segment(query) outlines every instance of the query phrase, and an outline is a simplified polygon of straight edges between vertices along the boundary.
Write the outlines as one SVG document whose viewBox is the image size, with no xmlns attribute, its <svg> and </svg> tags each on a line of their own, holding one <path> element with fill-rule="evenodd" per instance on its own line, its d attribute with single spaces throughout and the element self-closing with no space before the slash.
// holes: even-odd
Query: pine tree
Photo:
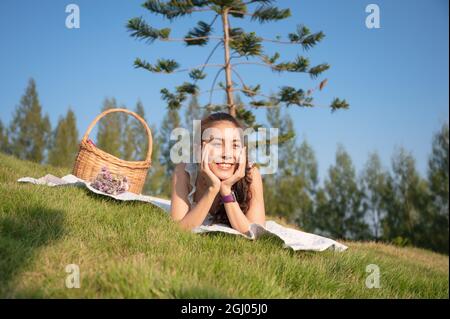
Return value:
<svg viewBox="0 0 450 319">
<path fill-rule="evenodd" d="M 426 226 L 424 222 L 429 218 L 429 193 L 426 181 L 421 178 L 416 169 L 415 160 L 411 153 L 407 152 L 404 148 L 400 147 L 394 153 L 392 159 L 392 175 L 389 177 L 387 186 L 388 190 L 387 205 L 387 212 L 386 216 L 383 220 L 383 231 L 385 239 L 401 245 L 410 244 L 418 244 L 423 241 L 426 231 Z"/>
<path fill-rule="evenodd" d="M 265 204 L 268 211 L 275 215 L 283 217 L 290 223 L 295 223 L 301 228 L 308 231 L 314 231 L 314 199 L 317 189 L 318 180 L 317 169 L 317 162 L 313 150 L 305 139 L 300 146 L 293 145 L 293 153 L 292 168 L 286 171 L 282 171 L 278 176 L 274 175 L 265 176 L 264 184 L 264 192 L 269 194 L 265 197 Z"/>
<path fill-rule="evenodd" d="M 440 131 L 436 133 L 433 139 L 432 152 L 428 164 L 428 178 L 433 197 L 433 201 L 440 215 L 448 215 L 449 211 L 449 127 L 448 123 L 442 126 Z"/>
<path fill-rule="evenodd" d="M 65 117 L 60 117 L 58 124 L 53 134 L 51 146 L 49 153 L 49 157 L 48 161 L 50 165 L 65 167 L 72 167 L 78 151 L 79 140 L 76 122 L 76 118 L 74 112 L 69 108 Z"/>
<path fill-rule="evenodd" d="M 271 108 L 266 110 L 266 117 L 269 128 L 279 128 L 278 135 L 278 142 L 283 139 L 283 143 L 278 143 L 278 166 L 275 174 L 264 175 L 264 188 L 266 209 L 275 215 L 280 216 L 285 218 L 287 222 L 297 222 L 304 211 L 304 206 L 299 205 L 299 197 L 304 195 L 305 182 L 300 174 L 294 174 L 294 170 L 299 164 L 300 159 L 298 156 L 299 149 L 296 145 L 296 138 L 294 133 L 293 124 L 287 112 L 283 116 L 281 108 Z M 306 226 L 302 222 L 301 227 Z"/>
<path fill-rule="evenodd" d="M 6 128 L 3 125 L 2 121 L 0 119 L 0 152 L 7 153 L 9 153 L 9 147 L 8 136 Z"/>
<path fill-rule="evenodd" d="M 365 211 L 363 204 L 363 193 L 359 188 L 356 178 L 356 174 L 350 156 L 341 145 L 337 148 L 335 165 L 330 167 L 328 171 L 328 176 L 324 183 L 324 190 L 318 194 L 318 205 L 316 213 L 318 218 L 318 228 L 323 232 L 335 238 L 359 239 L 364 239 L 368 237 L 368 226 L 364 221 Z"/>
<path fill-rule="evenodd" d="M 428 241 L 429 248 L 449 254 L 449 128 L 448 123 L 442 126 L 440 131 L 433 137 L 432 152 L 428 164 L 428 182 L 431 194 L 430 193 L 431 216 L 429 222 L 429 226 L 428 233 L 432 235 Z"/>
<path fill-rule="evenodd" d="M 306 231 L 315 231 L 315 226 L 314 201 L 317 191 L 319 179 L 318 176 L 318 165 L 314 151 L 305 138 L 297 150 L 295 158 L 295 163 L 293 172 L 293 176 L 302 181 L 302 186 L 298 191 L 297 204 L 298 208 L 298 213 L 295 217 L 296 224 Z"/>
<path fill-rule="evenodd" d="M 168 199 L 170 198 L 170 179 L 167 179 L 166 171 L 165 166 L 162 165 L 160 161 L 161 155 L 161 147 L 160 143 L 161 139 L 156 127 L 154 126 L 150 126 L 153 136 L 153 144 L 152 161 L 152 165 L 149 171 L 144 188 L 145 193 L 149 194 L 153 196 L 164 197 Z"/>
<path fill-rule="evenodd" d="M 175 167 L 175 163 L 171 159 L 170 153 L 172 147 L 177 141 L 170 140 L 171 132 L 176 128 L 180 127 L 180 118 L 176 110 L 168 109 L 166 114 L 161 125 L 159 137 L 159 145 L 161 149 L 160 159 L 161 163 L 165 167 L 167 176 L 171 176 L 173 172 Z"/>
<path fill-rule="evenodd" d="M 372 237 L 377 241 L 381 239 L 382 233 L 382 221 L 386 215 L 386 209 L 384 200 L 387 189 L 387 185 L 386 185 L 389 175 L 387 171 L 383 170 L 379 156 L 375 151 L 374 153 L 370 154 L 368 160 L 362 173 L 361 186 L 365 195 L 365 199 L 364 200 L 367 206 L 367 217 L 371 224 Z"/>
<path fill-rule="evenodd" d="M 100 120 L 98 124 L 97 141 L 97 146 L 104 151 L 117 157 L 121 158 L 123 154 L 121 146 L 123 141 L 122 135 L 123 117 L 123 113 L 112 113 L 107 115 Z M 102 112 L 109 109 L 113 108 L 117 108 L 117 103 L 115 98 L 108 99 L 108 98 L 104 100 Z"/>
<path fill-rule="evenodd" d="M 19 158 L 34 161 L 40 163 L 44 161 L 51 136 L 51 127 L 48 115 L 42 116 L 42 108 L 39 101 L 35 80 L 30 79 L 25 93 L 22 97 L 20 103 L 16 108 L 14 115 L 9 128 L 10 147 L 12 154 Z"/>
<path fill-rule="evenodd" d="M 139 121 L 133 121 L 132 128 L 133 134 L 135 138 L 134 149 L 135 150 L 134 154 L 134 158 L 139 160 L 143 160 L 147 157 L 148 141 L 148 137 L 145 129 Z M 135 112 L 136 113 L 147 122 L 144 107 L 141 101 L 138 101 L 136 105 Z M 150 127 L 152 134 L 154 133 Z M 154 138 L 152 135 L 152 141 Z M 154 145 L 152 148 L 155 149 Z"/>
<path fill-rule="evenodd" d="M 193 95 L 186 109 L 185 116 L 185 128 L 189 130 L 192 134 L 193 130 L 193 121 L 196 120 L 200 120 L 204 118 L 206 112 L 202 112 L 197 96 Z"/>
<path fill-rule="evenodd" d="M 178 110 L 189 95 L 198 95 L 202 93 L 210 93 L 209 102 L 206 106 L 210 110 L 223 106 L 214 104 L 212 100 L 213 92 L 223 90 L 228 98 L 224 106 L 233 117 L 238 117 L 237 106 L 234 97 L 234 92 L 242 92 L 250 101 L 247 106 L 254 108 L 265 107 L 278 107 L 281 102 L 287 106 L 294 105 L 301 107 L 310 107 L 314 106 L 312 94 L 315 89 L 307 90 L 290 86 L 283 86 L 277 94 L 274 100 L 260 92 L 261 85 L 249 85 L 237 71 L 237 65 L 252 65 L 263 66 L 274 72 L 291 72 L 307 74 L 313 81 L 331 67 L 326 62 L 312 67 L 309 58 L 299 54 L 293 61 L 286 61 L 278 62 L 281 55 L 277 51 L 271 56 L 264 54 L 263 42 L 270 42 L 285 45 L 296 45 L 306 51 L 318 44 L 325 36 L 322 31 L 312 32 L 305 25 L 298 25 L 296 30 L 288 34 L 286 40 L 277 39 L 266 39 L 259 36 L 254 32 L 246 32 L 243 28 L 230 25 L 230 17 L 243 20 L 247 17 L 262 24 L 285 19 L 291 16 L 290 9 L 280 9 L 272 5 L 275 0 L 253 0 L 245 2 L 241 0 L 202 0 L 198 1 L 184 0 L 172 0 L 164 2 L 157 0 L 147 0 L 142 6 L 151 13 L 166 18 L 171 22 L 178 18 L 188 16 L 198 12 L 211 12 L 214 16 L 210 22 L 200 21 L 181 39 L 170 38 L 171 28 L 158 29 L 149 25 L 142 17 L 133 18 L 128 21 L 127 28 L 136 39 L 143 40 L 150 44 L 156 41 L 171 42 L 178 41 L 182 42 L 187 46 L 205 46 L 211 41 L 218 41 L 203 64 L 189 68 L 181 69 L 178 62 L 169 58 L 158 59 L 154 65 L 137 57 L 134 64 L 136 68 L 142 68 L 154 73 L 167 74 L 181 72 L 188 72 L 192 81 L 184 83 L 176 87 L 174 93 L 164 87 L 161 91 L 162 97 L 168 104 L 168 108 Z M 206 75 L 203 70 L 208 67 L 219 67 L 209 90 L 200 93 L 197 82 L 205 79 Z M 330 106 L 333 111 L 339 109 L 346 109 L 350 105 L 345 101 L 335 97 Z M 219 47 L 223 47 L 224 63 L 208 63 Z M 212 36 L 217 21 L 221 21 L 220 32 L 219 36 Z M 223 71 L 225 78 L 225 83 L 220 82 L 215 86 L 219 76 Z M 320 90 L 323 88 L 327 80 L 325 79 L 316 87 Z M 246 116 L 251 116 L 251 111 L 246 109 Z M 237 59 L 234 64 L 231 59 Z"/>
<path fill-rule="evenodd" d="M 295 152 L 296 138 L 292 119 L 287 111 L 283 116 L 281 108 L 272 108 L 266 110 L 266 118 L 270 128 L 278 128 L 278 169 L 276 174 L 278 179 L 282 176 L 288 175 L 292 175 L 296 165 L 292 162 L 295 160 Z"/>
<path fill-rule="evenodd" d="M 148 142 L 148 138 L 147 133 L 142 123 L 135 118 L 124 114 L 122 117 L 122 124 L 121 126 L 123 131 L 122 135 L 124 139 L 122 145 L 122 158 L 126 160 L 135 161 L 139 160 L 141 161 L 146 159 L 147 155 Z M 146 119 L 144 107 L 141 101 L 138 101 L 135 108 L 134 112 L 140 116 L 146 123 Z"/>
<path fill-rule="evenodd" d="M 121 158 L 128 161 L 132 161 L 135 153 L 135 139 L 136 137 L 133 131 L 132 126 L 137 120 L 128 116 L 120 116 L 121 121 L 122 135 L 123 141 L 121 144 Z"/>
</svg>

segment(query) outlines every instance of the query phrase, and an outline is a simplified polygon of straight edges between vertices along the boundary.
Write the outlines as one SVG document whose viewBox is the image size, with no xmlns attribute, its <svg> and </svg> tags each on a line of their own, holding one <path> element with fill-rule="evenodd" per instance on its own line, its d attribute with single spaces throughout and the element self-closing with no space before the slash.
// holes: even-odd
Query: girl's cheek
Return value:
<svg viewBox="0 0 450 319">
<path fill-rule="evenodd" d="M 217 157 L 220 155 L 220 151 L 219 153 L 216 149 L 210 149 L 209 156 L 210 163 L 212 163 L 215 159 Z"/>
</svg>

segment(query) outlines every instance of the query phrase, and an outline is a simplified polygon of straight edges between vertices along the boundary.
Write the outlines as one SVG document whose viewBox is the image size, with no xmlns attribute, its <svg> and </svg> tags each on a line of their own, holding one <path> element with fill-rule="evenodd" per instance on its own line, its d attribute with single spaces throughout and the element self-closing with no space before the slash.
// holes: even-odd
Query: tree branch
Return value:
<svg viewBox="0 0 450 319">
<path fill-rule="evenodd" d="M 176 73 L 181 72 L 190 71 L 194 69 L 202 68 L 204 69 L 206 67 L 224 67 L 224 65 L 222 64 L 204 64 L 200 65 L 190 68 L 183 69 L 177 70 L 171 73 Z"/>
<path fill-rule="evenodd" d="M 199 95 L 207 93 L 215 92 L 216 91 L 223 91 L 226 89 L 222 88 L 217 88 L 213 89 L 204 91 L 198 93 Z"/>
<path fill-rule="evenodd" d="M 261 96 L 269 99 L 273 97 L 264 94 L 256 93 L 255 91 L 244 89 L 238 89 L 238 91 L 251 93 L 255 95 L 256 96 Z"/>
<path fill-rule="evenodd" d="M 256 62 L 246 61 L 242 61 L 244 62 L 238 62 L 231 65 L 234 66 L 244 64 L 246 64 L 259 65 L 267 67 L 274 69 L 282 69 L 277 67 L 266 63 Z"/>
<path fill-rule="evenodd" d="M 208 56 L 204 64 L 207 64 L 214 53 L 219 46 L 223 40 L 221 36 L 220 39 L 221 41 L 217 43 L 213 49 Z M 212 21 L 209 25 L 211 27 L 215 22 L 219 15 L 220 14 L 216 14 Z M 205 67 L 202 67 L 201 71 L 202 73 Z M 196 80 L 195 79 L 194 84 L 198 81 Z"/>
<path fill-rule="evenodd" d="M 211 87 L 211 90 L 213 90 L 214 86 L 215 88 L 215 84 L 220 73 L 221 72 L 226 69 L 224 65 L 216 74 Z M 211 104 L 212 99 L 212 95 L 213 91 L 212 91 L 211 91 L 209 101 L 209 104 Z"/>
<path fill-rule="evenodd" d="M 170 42 L 174 42 L 178 41 L 181 42 L 188 41 L 192 41 L 204 39 L 222 40 L 222 37 L 210 36 L 205 36 L 203 37 L 183 38 L 174 38 L 160 39 L 161 41 Z"/>
<path fill-rule="evenodd" d="M 270 4 L 274 2 L 274 0 L 253 0 L 243 3 L 243 5 L 247 5 L 255 3 L 259 3 Z"/>
<path fill-rule="evenodd" d="M 299 42 L 284 41 L 271 39 L 263 38 L 260 39 L 263 41 L 276 43 L 283 44 L 299 44 Z"/>
<path fill-rule="evenodd" d="M 241 15 L 252 16 L 253 18 L 254 14 L 249 13 L 236 10 L 229 10 L 228 12 L 232 13 L 243 14 Z"/>
<path fill-rule="evenodd" d="M 232 68 L 232 70 L 237 76 L 241 83 L 243 87 L 247 87 L 247 86 L 244 82 L 242 78 L 238 72 Z M 250 98 L 253 102 L 254 100 L 254 96 L 251 96 Z M 249 92 L 254 93 L 254 91 L 248 90 L 246 91 L 251 91 Z M 238 91 L 240 91 L 245 92 L 242 90 L 238 89 Z"/>
</svg>

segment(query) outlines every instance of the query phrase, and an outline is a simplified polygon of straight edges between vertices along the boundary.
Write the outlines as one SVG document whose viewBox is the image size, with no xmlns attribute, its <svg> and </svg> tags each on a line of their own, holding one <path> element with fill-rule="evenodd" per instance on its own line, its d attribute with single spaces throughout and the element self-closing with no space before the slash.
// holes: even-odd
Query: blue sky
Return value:
<svg viewBox="0 0 450 319">
<path fill-rule="evenodd" d="M 278 35 L 285 37 L 300 24 L 304 24 L 314 31 L 322 30 L 326 35 L 325 39 L 311 51 L 303 52 L 298 46 L 266 44 L 266 53 L 271 54 L 277 51 L 281 53 L 281 60 L 291 60 L 298 54 L 308 55 L 313 65 L 326 62 L 332 67 L 315 82 L 300 74 L 272 74 L 268 68 L 253 66 L 242 66 L 237 70 L 248 84 L 260 83 L 264 93 L 276 92 L 280 85 L 290 85 L 307 89 L 315 86 L 324 78 L 330 79 L 326 88 L 314 97 L 318 108 L 304 109 L 293 106 L 286 109 L 293 118 L 299 141 L 305 136 L 316 152 L 322 181 L 328 168 L 334 161 L 337 144 L 341 143 L 351 156 L 358 171 L 362 168 L 370 152 L 378 151 L 385 165 L 390 166 L 390 159 L 395 147 L 402 145 L 414 154 L 420 173 L 425 174 L 432 136 L 448 118 L 449 93 L 448 56 L 448 0 L 378 1 L 346 0 L 337 1 L 313 0 L 293 1 L 278 1 L 278 7 L 291 7 L 292 17 L 277 23 L 262 24 L 236 19 L 230 20 L 233 27 L 241 26 L 266 38 L 273 38 Z M 172 23 L 150 14 L 140 6 L 143 0 L 114 1 L 96 0 L 50 1 L 22 1 L 2 0 L 0 4 L 0 119 L 7 124 L 31 76 L 36 80 L 41 103 L 55 125 L 59 116 L 64 115 L 70 105 L 76 112 L 80 134 L 84 133 L 89 123 L 98 113 L 105 97 L 115 97 L 120 104 L 133 108 L 139 98 L 143 103 L 150 123 L 159 125 L 166 110 L 159 92 L 163 86 L 170 89 L 188 79 L 187 74 L 160 75 L 133 68 L 133 60 L 138 56 L 151 62 L 161 57 L 177 59 L 184 68 L 203 63 L 211 48 L 186 48 L 180 43 L 155 43 L 149 45 L 131 38 L 125 28 L 126 20 L 141 15 L 152 25 L 159 28 L 171 26 L 173 37 L 182 37 L 200 18 L 210 22 L 211 13 L 200 13 L 187 18 L 181 18 Z M 369 29 L 365 27 L 366 6 L 374 2 L 380 7 L 381 29 Z M 71 2 L 80 7 L 81 29 L 67 29 L 65 7 Z M 334 97 L 346 98 L 352 106 L 349 110 L 332 113 L 326 107 Z M 211 69 L 202 90 L 209 89 L 215 69 Z M 211 62 L 223 63 L 223 55 L 219 51 Z M 265 112 L 259 109 L 255 113 L 260 121 L 264 120 Z M 215 97 L 216 102 L 222 101 L 223 95 L 219 92 Z M 207 94 L 201 97 L 201 103 L 207 103 Z"/>
</svg>

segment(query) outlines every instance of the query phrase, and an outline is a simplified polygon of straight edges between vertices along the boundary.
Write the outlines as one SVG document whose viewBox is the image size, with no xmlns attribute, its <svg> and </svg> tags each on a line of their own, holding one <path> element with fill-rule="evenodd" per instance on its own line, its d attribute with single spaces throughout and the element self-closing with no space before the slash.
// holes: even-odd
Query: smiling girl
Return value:
<svg viewBox="0 0 450 319">
<path fill-rule="evenodd" d="M 171 214 L 172 219 L 178 222 L 183 229 L 191 229 L 201 225 L 210 225 L 216 223 L 225 224 L 243 233 L 248 233 L 251 222 L 265 226 L 265 215 L 262 179 L 257 167 L 247 161 L 247 150 L 242 136 L 243 126 L 233 117 L 226 113 L 220 112 L 211 114 L 201 121 L 201 133 L 202 139 L 200 163 L 181 163 L 176 166 L 172 179 Z"/>
</svg>

